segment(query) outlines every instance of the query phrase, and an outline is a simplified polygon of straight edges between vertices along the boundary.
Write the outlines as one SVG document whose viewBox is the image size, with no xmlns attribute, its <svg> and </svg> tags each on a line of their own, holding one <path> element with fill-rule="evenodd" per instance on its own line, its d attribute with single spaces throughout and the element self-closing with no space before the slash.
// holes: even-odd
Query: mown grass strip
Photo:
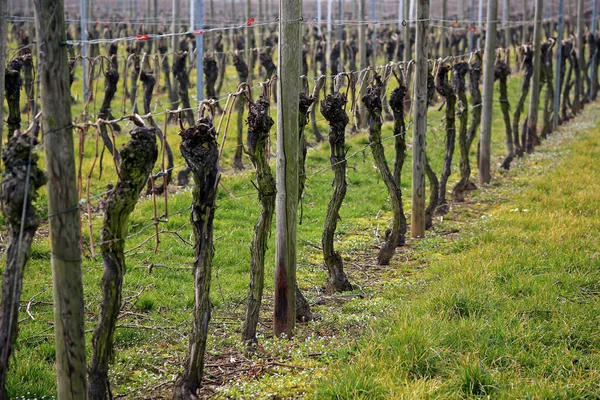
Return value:
<svg viewBox="0 0 600 400">
<path fill-rule="evenodd" d="M 600 394 L 600 301 L 600 180 L 600 135 L 597 106 L 591 106 L 584 117 L 564 129 L 524 163 L 525 172 L 515 176 L 514 184 L 502 189 L 502 203 L 489 209 L 480 223 L 456 241 L 441 244 L 436 257 L 422 275 L 428 283 L 418 294 L 403 302 L 391 317 L 382 322 L 353 349 L 344 349 L 339 361 L 330 367 L 326 377 L 315 386 L 314 397 L 319 399 L 466 398 L 474 397 L 568 399 L 597 398 Z M 563 147 L 566 137 L 575 137 L 573 141 Z"/>
</svg>

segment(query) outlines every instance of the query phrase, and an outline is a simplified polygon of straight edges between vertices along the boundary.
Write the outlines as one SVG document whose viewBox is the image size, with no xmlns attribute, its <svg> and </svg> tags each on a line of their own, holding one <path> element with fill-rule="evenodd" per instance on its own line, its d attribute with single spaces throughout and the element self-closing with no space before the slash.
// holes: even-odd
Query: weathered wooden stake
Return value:
<svg viewBox="0 0 600 400">
<path fill-rule="evenodd" d="M 493 107 L 494 64 L 496 55 L 497 23 L 497 0 L 489 0 L 487 14 L 487 27 L 484 60 L 483 103 L 481 133 L 480 151 L 479 168 L 479 180 L 480 184 L 488 184 L 491 180 L 491 130 Z"/>
<path fill-rule="evenodd" d="M 277 118 L 277 163 L 276 232 L 274 333 L 278 336 L 286 335 L 292 337 L 296 319 L 296 239 L 298 192 L 298 155 L 299 103 L 302 45 L 301 44 L 301 22 L 302 0 L 280 0 L 279 33 L 279 52 L 277 89 L 278 95 Z"/>
<path fill-rule="evenodd" d="M 75 400 L 84 399 L 87 393 L 83 290 L 81 269 L 80 226 L 75 166 L 71 109 L 71 98 L 69 90 L 69 69 L 67 57 L 67 47 L 61 44 L 66 40 L 63 0 L 35 0 L 37 41 L 38 45 L 38 61 L 40 65 L 42 123 L 48 181 L 48 212 L 50 224 L 51 260 L 53 274 L 55 339 L 56 343 L 57 397 L 63 400 Z"/>
<path fill-rule="evenodd" d="M 575 82 L 573 108 L 574 113 L 580 112 L 583 107 L 583 79 L 581 79 L 582 71 L 582 63 L 584 51 L 584 27 L 585 23 L 584 6 L 584 0 L 577 0 L 577 19 L 576 54 L 579 61 L 576 69 L 575 70 Z M 536 5 L 539 1 L 541 5 L 540 0 L 536 0 Z"/>
<path fill-rule="evenodd" d="M 534 34 L 534 47 L 533 70 L 533 78 L 530 91 L 530 99 L 528 115 L 526 142 L 524 146 L 527 153 L 532 153 L 539 140 L 537 133 L 538 109 L 539 105 L 540 93 L 539 87 L 540 87 L 542 64 L 546 60 L 542 60 L 541 53 L 541 44 L 543 9 L 543 0 L 536 0 Z"/>
<path fill-rule="evenodd" d="M 415 48 L 416 56 L 414 91 L 414 99 L 415 99 L 413 120 L 414 124 L 412 153 L 413 157 L 412 200 L 411 221 L 411 237 L 423 237 L 425 233 L 425 175 L 426 153 L 427 107 L 427 87 L 428 53 L 429 0 L 418 0 L 417 9 L 417 24 Z"/>
</svg>

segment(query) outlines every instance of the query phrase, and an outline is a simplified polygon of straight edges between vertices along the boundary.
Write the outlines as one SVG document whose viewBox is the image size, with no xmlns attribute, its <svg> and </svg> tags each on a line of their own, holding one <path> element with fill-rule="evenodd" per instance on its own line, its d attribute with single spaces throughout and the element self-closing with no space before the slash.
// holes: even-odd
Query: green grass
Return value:
<svg viewBox="0 0 600 400">
<path fill-rule="evenodd" d="M 430 263 L 421 277 L 428 283 L 376 326 L 352 351 L 329 366 L 324 378 L 315 385 L 314 397 L 321 399 L 378 398 L 411 398 L 588 399 L 600 397 L 599 373 L 600 369 L 599 303 L 600 287 L 600 183 L 597 179 L 600 167 L 596 161 L 600 155 L 600 136 L 598 107 L 593 104 L 582 119 L 567 127 L 544 148 L 524 162 L 527 173 L 510 174 L 514 184 L 501 188 L 487 188 L 492 199 L 502 200 L 502 204 L 489 207 L 483 219 L 457 240 L 440 243 L 440 257 Z"/>
<path fill-rule="evenodd" d="M 337 358 L 344 361 L 358 350 L 354 343 L 383 317 L 402 309 L 431 282 L 442 278 L 439 263 L 471 250 L 476 239 L 490 244 L 495 238 L 486 230 L 469 226 L 496 202 L 513 201 L 509 188 L 530 186 L 530 182 L 517 180 L 514 187 L 499 181 L 505 197 L 499 199 L 491 187 L 478 192 L 469 207 L 458 207 L 460 214 L 451 214 L 442 222 L 438 221 L 430 237 L 398 251 L 391 268 L 374 268 L 374 255 L 392 215 L 385 189 L 368 149 L 359 152 L 348 161 L 348 190 L 338 226 L 336 247 L 343 255 L 350 281 L 358 286 L 350 295 L 328 296 L 322 292 L 326 277 L 321 254 L 313 245 L 319 245 L 333 175 L 328 167 L 329 145 L 313 145 L 307 160 L 308 178 L 298 236 L 299 283 L 320 319 L 298 327 L 297 339 L 291 343 L 270 338 L 273 282 L 274 236 L 270 239 L 267 260 L 264 313 L 259 330 L 263 351 L 254 360 L 275 359 L 304 366 L 304 370 L 290 370 L 283 367 L 251 368 L 257 378 L 236 379 L 220 389 L 228 396 L 251 398 L 274 392 L 283 397 L 312 392 L 311 378 L 322 375 Z M 193 305 L 193 282 L 191 268 L 195 251 L 172 233 L 161 233 L 159 249 L 155 254 L 152 199 L 142 199 L 130 219 L 127 260 L 128 268 L 124 284 L 124 311 L 115 336 L 115 362 L 111 374 L 113 393 L 137 398 L 151 388 L 174 377 L 180 371 L 186 352 Z M 232 163 L 235 124 L 232 120 L 222 164 L 224 185 L 237 197 L 233 199 L 220 189 L 215 224 L 215 258 L 211 297 L 214 307 L 208 350 L 208 360 L 227 360 L 231 352 L 239 361 L 241 352 L 240 335 L 249 281 L 250 245 L 252 230 L 259 211 L 251 172 L 233 172 Z M 43 224 L 33 244 L 31 259 L 26 269 L 22 299 L 24 307 L 31 299 L 32 318 L 21 311 L 18 345 L 7 384 L 11 396 L 30 398 L 55 395 L 53 317 L 48 226 Z M 446 371 L 445 354 L 438 351 L 437 340 L 451 340 L 432 326 L 424 331 L 409 320 L 393 330 L 407 346 L 393 352 L 404 361 L 393 365 L 398 386 L 404 378 L 425 390 Z M 447 324 L 464 324 L 489 315 L 491 308 L 501 306 L 488 292 L 480 292 L 471 282 L 485 273 L 474 273 L 458 291 L 431 292 L 430 304 Z M 83 263 L 87 349 L 91 352 L 91 333 L 98 318 L 102 269 L 101 256 L 88 253 Z M 160 229 L 178 233 L 185 241 L 192 241 L 188 210 L 191 203 L 191 191 L 185 189 L 169 197 L 169 221 L 160 225 Z M 378 377 L 380 370 L 367 367 L 348 372 L 348 380 L 364 388 L 346 392 L 368 398 L 388 398 L 389 391 Z M 440 173 L 444 151 L 443 113 L 432 107 L 429 113 L 428 146 L 432 167 Z M 488 377 L 499 379 L 494 369 L 478 369 L 479 359 L 461 360 L 463 382 L 455 382 L 458 392 L 464 383 L 474 391 L 492 390 Z M 532 288 L 527 283 L 550 267 L 522 260 L 522 267 L 526 274 L 506 273 L 506 290 L 517 299 Z M 91 196 L 101 194 L 116 178 L 114 167 L 105 155 L 102 178 L 96 166 L 90 184 Z M 498 166 L 504 153 L 504 127 L 495 101 L 493 129 L 493 163 Z M 94 159 L 96 133 L 92 128 L 86 136 L 82 166 L 84 195 L 87 189 L 87 177 Z M 570 210 L 590 214 L 594 198 L 573 200 L 579 192 L 571 187 Z M 175 155 L 175 166 L 182 166 L 177 125 L 169 125 L 167 136 Z M 531 176 L 545 172 L 534 162 L 516 162 L 511 177 L 526 173 Z M 365 132 L 347 136 L 351 154 L 369 143 Z M 409 152 L 402 178 L 403 196 L 410 197 L 411 156 Z M 388 161 L 393 159 L 392 126 L 388 122 L 383 130 Z M 515 105 L 522 79 L 516 74 L 509 82 L 510 102 Z M 115 116 L 129 113 L 129 104 L 122 110 L 122 84 L 113 103 Z M 232 67 L 227 68 L 225 92 L 234 90 L 238 79 Z M 92 213 L 94 243 L 100 242 L 101 213 Z M 572 243 L 563 247 L 571 253 L 570 268 L 576 269 L 581 261 Z M 469 238 L 447 242 L 447 234 L 458 227 Z M 152 109 L 161 110 L 168 104 L 164 94 L 157 95 Z M 42 216 L 47 216 L 46 196 L 43 192 L 37 203 Z M 456 152 L 449 188 L 457 181 L 458 156 Z M 85 242 L 90 243 L 86 214 L 81 215 Z M 544 221 L 530 221 L 528 230 L 545 229 Z M 89 105 L 89 119 L 93 120 L 101 99 Z M 535 318 L 545 319 L 546 304 L 541 301 Z M 83 104 L 79 101 L 73 105 L 73 116 L 82 114 Z M 159 217 L 166 210 L 162 199 L 157 199 Z M 73 84 L 73 93 L 81 93 L 81 80 Z M 526 200 L 512 207 L 533 209 Z M 593 346 L 582 338 L 572 337 L 570 341 Z M 551 189 L 538 182 L 540 196 Z M 516 246 L 522 245 L 520 238 L 505 238 Z M 128 140 L 125 133 L 117 138 L 118 145 Z M 327 132 L 325 121 L 319 120 L 320 131 Z M 580 283 L 593 290 L 593 280 Z M 495 322 L 498 329 L 507 329 L 501 320 Z M 457 341 L 462 340 L 460 331 L 453 331 Z M 314 137 L 309 127 L 307 134 L 310 142 Z M 99 198 L 93 198 L 92 205 L 97 208 Z M 102 83 L 99 79 L 98 96 L 102 93 Z M 405 201 L 406 212 L 410 214 L 409 201 Z M 2 272 L 5 260 L 2 254 L 0 266 Z M 208 374 L 213 377 L 219 374 L 209 369 Z M 0 228 L 7 230 L 0 216 Z M 422 269 L 430 271 L 425 280 Z M 161 116 L 156 123 L 163 128 Z M 125 132 L 132 127 L 123 123 Z"/>
</svg>

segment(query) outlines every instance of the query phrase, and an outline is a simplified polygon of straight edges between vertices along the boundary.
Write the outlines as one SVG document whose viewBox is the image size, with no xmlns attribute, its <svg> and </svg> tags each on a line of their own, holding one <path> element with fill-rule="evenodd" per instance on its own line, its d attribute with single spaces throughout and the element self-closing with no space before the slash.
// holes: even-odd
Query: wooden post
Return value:
<svg viewBox="0 0 600 400">
<path fill-rule="evenodd" d="M 343 41 L 343 28 L 344 26 L 342 20 L 343 22 L 343 5 L 342 0 L 338 0 L 338 18 L 337 39 L 340 43 L 341 44 L 341 48 L 344 52 L 345 55 L 346 53 L 346 46 L 344 46 Z M 344 58 L 340 56 L 338 63 L 338 69 L 339 71 L 343 71 Z"/>
<path fill-rule="evenodd" d="M 589 101 L 595 100 L 597 96 L 597 74 L 596 67 L 597 69 L 596 60 L 596 55 L 591 55 L 591 64 L 589 72 L 590 88 Z M 591 29 L 592 37 L 596 39 L 597 26 L 598 0 L 594 0 L 593 7 L 593 11 L 591 25 Z M 595 50 L 598 51 L 598 49 Z"/>
<path fill-rule="evenodd" d="M 86 24 L 87 12 L 86 8 L 87 6 L 87 0 L 80 0 L 80 9 L 81 19 L 80 23 L 81 37 L 82 45 L 81 43 L 82 67 L 82 79 L 83 97 L 83 101 L 86 102 L 88 98 L 88 91 L 87 87 L 88 81 L 87 54 L 87 44 L 85 41 L 87 40 L 87 36 L 86 32 L 87 28 Z"/>
<path fill-rule="evenodd" d="M 330 73 L 332 66 L 331 61 L 332 37 L 332 0 L 328 0 L 327 7 L 327 35 L 326 52 L 325 57 L 327 61 L 327 74 L 331 74 Z"/>
<path fill-rule="evenodd" d="M 574 112 L 580 112 L 583 107 L 582 94 L 583 96 L 583 78 L 581 72 L 585 70 L 582 66 L 584 47 L 584 27 L 585 23 L 584 8 L 584 0 L 578 0 L 577 5 L 577 57 L 579 61 L 578 64 L 578 71 L 575 71 L 575 77 L 574 108 Z"/>
<path fill-rule="evenodd" d="M 48 182 L 48 218 L 50 223 L 51 261 L 53 276 L 54 302 L 54 321 L 56 348 L 57 392 L 60 400 L 74 400 L 85 399 L 87 394 L 85 341 L 84 332 L 84 311 L 80 243 L 80 223 L 75 168 L 72 120 L 71 111 L 71 97 L 69 91 L 69 71 L 67 55 L 67 47 L 62 44 L 66 39 L 63 0 L 35 0 L 37 42 L 38 46 L 38 61 L 40 65 L 42 123 Z"/>
<path fill-rule="evenodd" d="M 203 92 L 204 88 L 204 34 L 196 34 L 196 99 L 198 103 L 203 100 L 204 96 Z M 203 30 L 203 0 L 196 0 L 195 13 L 195 30 Z"/>
<path fill-rule="evenodd" d="M 180 9 L 180 0 L 172 0 L 172 17 L 171 32 L 176 34 L 179 30 L 178 23 L 179 23 L 178 18 L 179 20 L 181 10 Z M 174 52 L 178 51 L 178 36 L 172 36 L 171 41 L 171 51 Z"/>
<path fill-rule="evenodd" d="M 411 28 L 410 30 L 411 25 L 408 21 L 402 30 L 404 44 L 404 48 L 403 61 L 408 62 L 412 58 L 411 45 Z M 403 9 L 403 18 L 405 22 L 410 19 L 410 0 L 404 0 Z M 409 80 L 407 80 L 406 85 L 410 88 Z"/>
<path fill-rule="evenodd" d="M 448 45 L 447 40 L 447 32 L 446 21 L 448 17 L 447 12 L 447 0 L 443 0 L 442 3 L 442 18 L 441 39 L 440 37 L 441 42 L 440 57 L 446 57 L 448 52 L 447 49 Z"/>
<path fill-rule="evenodd" d="M 277 186 L 276 209 L 276 251 L 274 307 L 274 333 L 278 336 L 284 335 L 292 336 L 296 318 L 296 239 L 298 192 L 298 156 L 299 102 L 302 48 L 301 43 L 301 26 L 302 0 L 280 0 L 278 72 L 277 88 L 278 94 L 277 115 L 277 165 L 276 182 Z"/>
<path fill-rule="evenodd" d="M 358 0 L 359 4 L 359 20 L 360 22 L 358 28 L 359 54 L 360 68 L 361 72 L 366 70 L 367 66 L 367 60 L 366 31 L 366 27 L 364 23 L 366 16 L 366 0 Z M 360 128 L 366 127 L 366 113 L 363 107 L 359 107 L 360 123 Z M 359 96 L 360 99 L 366 92 L 366 85 L 362 85 L 360 89 L 361 89 Z"/>
<path fill-rule="evenodd" d="M 412 192 L 411 233 L 412 238 L 424 237 L 425 231 L 425 181 L 427 110 L 427 88 L 428 54 L 429 0 L 418 0 L 417 9 L 416 37 L 415 48 L 416 58 L 414 88 L 414 96 L 415 100 L 413 118 L 414 122 L 412 150 L 413 163 Z"/>
<path fill-rule="evenodd" d="M 472 27 L 474 24 L 474 20 L 475 16 L 474 12 L 475 8 L 475 0 L 471 0 L 470 11 L 470 15 L 469 19 L 470 19 L 469 23 L 469 27 Z M 476 45 L 475 47 L 474 33 L 472 29 L 469 29 L 469 48 L 471 52 L 475 50 Z"/>
<path fill-rule="evenodd" d="M 509 18 L 510 0 L 503 0 L 503 13 L 504 43 L 504 47 L 509 53 L 511 37 L 510 35 Z M 510 57 L 507 57 L 507 65 L 510 66 Z"/>
<path fill-rule="evenodd" d="M 376 20 L 377 16 L 376 13 L 375 0 L 371 0 L 371 17 L 373 22 L 372 27 L 372 39 L 371 37 L 372 43 L 371 42 L 372 49 L 372 53 L 373 67 L 377 67 L 377 27 Z"/>
<path fill-rule="evenodd" d="M 322 34 L 321 24 L 322 22 L 322 0 L 317 0 L 317 26 L 319 34 L 320 37 Z"/>
<path fill-rule="evenodd" d="M 561 71 L 562 65 L 562 44 L 564 24 L 564 0 L 559 0 L 558 22 L 557 33 L 557 40 L 556 69 L 555 84 L 553 123 L 553 129 L 557 130 L 559 123 L 560 94 L 561 90 L 561 75 L 565 71 Z"/>
<path fill-rule="evenodd" d="M 534 146 L 537 145 L 537 129 L 538 111 L 540 95 L 539 91 L 541 76 L 541 64 L 546 61 L 541 59 L 541 39 L 543 28 L 543 0 L 536 0 L 534 31 L 534 40 L 533 79 L 531 84 L 529 110 L 527 125 L 527 130 L 526 143 L 524 144 L 525 150 L 529 153 L 533 152 Z"/>
<path fill-rule="evenodd" d="M 246 61 L 248 68 L 248 74 L 247 83 L 251 84 L 253 74 L 252 51 L 252 43 L 251 38 L 253 28 L 249 27 L 245 27 L 245 55 Z M 252 6 L 251 0 L 247 0 L 247 11 L 246 20 L 249 20 L 252 16 Z"/>
<path fill-rule="evenodd" d="M 478 33 L 477 48 L 481 48 L 482 29 L 483 21 L 482 23 L 483 17 L 483 0 L 479 0 L 478 7 L 478 20 L 477 31 Z M 489 2 L 488 4 L 488 9 L 489 7 Z"/>
<path fill-rule="evenodd" d="M 481 136 L 479 166 L 479 184 L 486 184 L 490 182 L 491 178 L 490 168 L 491 158 L 491 130 L 493 102 L 493 97 L 494 71 L 497 30 L 497 0 L 489 0 L 487 14 L 487 28 L 484 58 L 484 73 Z"/>
</svg>

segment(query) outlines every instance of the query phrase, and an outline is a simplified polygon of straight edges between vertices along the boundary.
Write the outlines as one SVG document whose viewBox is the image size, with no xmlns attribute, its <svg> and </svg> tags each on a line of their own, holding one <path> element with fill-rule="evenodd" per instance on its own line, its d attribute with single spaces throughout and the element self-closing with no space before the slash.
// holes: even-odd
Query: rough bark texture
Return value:
<svg viewBox="0 0 600 400">
<path fill-rule="evenodd" d="M 104 97 L 98 114 L 98 118 L 106 120 L 111 119 L 111 103 L 117 90 L 117 86 L 119 79 L 119 75 L 118 70 L 111 65 L 110 64 L 105 74 L 105 84 Z M 113 156 L 115 160 L 120 161 L 120 154 L 113 144 L 111 138 L 109 137 L 106 124 L 100 124 L 100 135 L 106 148 Z"/>
<path fill-rule="evenodd" d="M 268 162 L 269 142 L 269 133 L 274 121 L 269 115 L 269 102 L 262 97 L 256 103 L 250 105 L 248 119 L 247 152 L 256 170 L 256 183 L 260 205 L 260 214 L 255 226 L 250 251 L 251 255 L 250 276 L 250 290 L 244 325 L 242 334 L 242 338 L 245 343 L 252 343 L 256 341 L 256 331 L 263 294 L 265 257 L 275 206 L 276 184 Z"/>
<path fill-rule="evenodd" d="M 140 69 L 140 59 L 138 54 L 134 53 L 132 58 L 128 62 L 132 63 L 129 68 L 131 72 L 130 73 L 131 86 L 129 92 L 129 99 L 132 106 L 132 113 L 138 113 L 137 98 L 138 81 L 139 77 Z M 91 96 L 92 91 L 88 89 L 88 96 Z M 93 75 L 94 74 L 89 74 L 89 80 Z M 92 87 L 88 83 L 88 88 Z M 124 79 L 128 79 L 125 76 Z"/>
<path fill-rule="evenodd" d="M 469 159 L 470 149 L 479 129 L 481 121 L 482 103 L 481 91 L 479 86 L 480 82 L 482 67 L 482 61 L 479 53 L 475 52 L 469 63 L 469 86 L 472 104 L 471 111 L 472 118 L 468 131 L 466 135 L 459 135 L 459 145 L 461 154 L 461 158 L 459 166 L 461 178 L 453 190 L 453 198 L 457 201 L 464 201 L 464 195 L 466 191 L 472 190 L 476 189 L 476 185 L 470 180 L 471 172 L 471 168 Z"/>
<path fill-rule="evenodd" d="M 347 190 L 346 175 L 346 168 L 345 129 L 349 119 L 344 109 L 346 97 L 338 92 L 327 96 L 321 103 L 321 113 L 328 122 L 330 127 L 328 136 L 330 147 L 330 160 L 334 173 L 333 192 L 328 205 L 324 230 L 322 236 L 322 245 L 324 262 L 328 272 L 327 285 L 330 291 L 341 292 L 353 289 L 344 272 L 341 255 L 334 248 L 334 236 L 339 216 L 339 212 Z"/>
<path fill-rule="evenodd" d="M 435 79 L 436 91 L 446 99 L 446 115 L 445 113 L 446 129 L 445 154 L 440 182 L 440 189 L 438 200 L 438 205 L 436 212 L 441 214 L 445 214 L 450 210 L 446 199 L 446 190 L 447 182 L 451 173 L 452 160 L 455 146 L 456 133 L 455 120 L 456 113 L 455 109 L 456 103 L 456 99 L 455 88 L 449 83 L 448 74 L 451 69 L 450 65 L 444 63 L 439 66 Z"/>
<path fill-rule="evenodd" d="M 178 93 L 176 89 L 176 83 L 171 80 L 171 71 L 169 67 L 169 58 L 167 53 L 168 49 L 167 40 L 162 38 L 158 43 L 158 48 L 162 58 L 161 64 L 163 71 L 165 82 L 166 89 L 169 96 L 169 100 L 170 104 L 169 109 L 177 109 L 179 102 Z M 174 115 L 173 113 L 169 118 Z"/>
<path fill-rule="evenodd" d="M 305 132 L 305 128 L 308 122 L 308 115 L 310 108 L 315 101 L 315 97 L 306 94 L 301 91 L 299 101 L 300 108 L 299 111 L 299 148 L 300 152 L 299 159 L 299 189 L 298 198 L 301 203 L 306 183 L 306 172 L 305 165 L 307 153 L 307 144 Z"/>
<path fill-rule="evenodd" d="M 197 125 L 180 133 L 182 140 L 180 148 L 183 156 L 192 172 L 194 180 L 191 221 L 194 234 L 195 257 L 194 266 L 194 284 L 195 302 L 193 316 L 193 325 L 189 345 L 189 350 L 185 363 L 184 371 L 176 379 L 172 396 L 173 400 L 198 400 L 197 391 L 201 384 L 204 364 L 204 357 L 211 313 L 211 306 L 209 297 L 213 256 L 214 252 L 213 237 L 213 224 L 216 207 L 216 199 L 218 180 L 218 150 L 215 131 L 212 120 L 208 118 L 202 118 Z"/>
<path fill-rule="evenodd" d="M 32 146 L 37 145 L 37 140 L 27 135 L 12 136 L 2 154 L 5 169 L 0 194 L 3 214 L 9 228 L 8 246 L 6 252 L 6 262 L 2 282 L 2 299 L 0 313 L 0 399 L 8 399 L 5 386 L 9 363 L 18 332 L 18 324 L 19 306 L 22 287 L 24 268 L 29 258 L 32 241 L 40 221 L 33 204 L 37 197 L 37 190 L 46 183 L 46 178 L 42 170 L 38 166 L 38 156 L 32 153 Z"/>
<path fill-rule="evenodd" d="M 126 271 L 126 267 L 124 251 L 128 228 L 128 220 L 136 205 L 156 161 L 158 153 L 155 133 L 153 128 L 139 127 L 130 132 L 131 138 L 127 144 L 122 147 L 120 153 L 122 158 L 118 165 L 119 179 L 113 190 L 108 193 L 101 237 L 102 245 L 101 249 L 104 266 L 104 272 L 101 284 L 102 292 L 102 300 L 99 320 L 92 338 L 93 351 L 89 369 L 89 398 L 93 400 L 103 400 L 111 397 L 108 376 L 109 365 L 113 358 L 113 338 L 119 313 L 121 306 L 123 277 Z"/>
<path fill-rule="evenodd" d="M 174 76 L 178 83 L 178 93 L 182 106 L 186 110 L 182 112 L 183 118 L 189 126 L 194 126 L 194 115 L 191 109 L 188 91 L 189 89 L 189 77 L 186 68 L 188 53 L 184 51 L 179 51 L 174 56 L 174 61 L 172 69 Z"/>
<path fill-rule="evenodd" d="M 401 176 L 403 167 L 406 157 L 406 152 L 407 148 L 406 143 L 406 129 L 404 103 L 405 96 L 408 89 L 404 81 L 401 81 L 398 88 L 395 88 L 391 93 L 389 102 L 394 118 L 395 152 L 395 156 L 393 176 L 399 188 L 401 187 Z"/>
<path fill-rule="evenodd" d="M 223 36 L 219 31 L 214 45 L 214 49 L 217 54 L 218 61 L 219 67 L 219 75 L 216 90 L 217 96 L 220 94 L 223 86 L 225 74 L 227 54 L 224 51 L 224 46 L 222 42 Z"/>
<path fill-rule="evenodd" d="M 402 171 L 406 156 L 407 147 L 406 144 L 406 130 L 405 117 L 404 102 L 408 88 L 403 80 L 398 81 L 399 86 L 393 90 L 390 96 L 389 103 L 394 119 L 394 126 L 393 130 L 394 138 L 395 156 L 393 173 L 393 177 L 401 197 L 401 185 Z M 407 223 L 405 215 L 403 211 L 400 216 L 401 220 L 401 224 L 403 231 L 397 246 L 402 246 L 405 242 L 405 236 L 407 228 Z"/>
<path fill-rule="evenodd" d="M 204 83 L 206 88 L 206 98 L 208 99 L 217 100 L 216 84 L 219 76 L 219 68 L 217 62 L 211 55 L 205 53 L 203 62 L 204 66 L 204 71 L 205 79 Z M 218 103 L 216 103 L 217 110 L 220 110 L 220 107 Z"/>
<path fill-rule="evenodd" d="M 469 71 L 469 64 L 466 62 L 459 62 L 454 65 L 453 81 L 456 93 L 459 103 L 458 115 L 459 121 L 459 147 L 461 154 L 461 161 L 469 158 L 469 149 L 466 147 L 468 135 L 468 101 L 466 93 L 466 75 Z M 453 200 L 460 202 L 464 201 L 464 192 L 463 181 L 462 179 L 454 186 L 452 193 Z"/>
<path fill-rule="evenodd" d="M 499 100 L 505 126 L 506 141 L 507 149 L 507 155 L 503 161 L 502 168 L 506 170 L 510 170 L 510 164 L 514 158 L 515 152 L 510 120 L 510 106 L 508 98 L 507 85 L 507 79 L 511 72 L 510 68 L 506 62 L 498 58 L 495 63 L 495 77 L 499 82 L 499 93 L 500 97 Z"/>
<path fill-rule="evenodd" d="M 20 95 L 22 84 L 21 74 L 22 64 L 21 60 L 15 59 L 10 61 L 5 71 L 5 97 L 9 110 L 7 121 L 8 137 L 12 136 L 15 130 L 20 130 L 21 120 Z"/>
<path fill-rule="evenodd" d="M 322 136 L 317 125 L 317 121 L 316 112 L 317 107 L 312 107 L 311 112 L 311 125 L 313 133 L 318 144 L 324 140 L 323 134 Z M 319 97 L 321 90 L 325 83 L 325 79 L 319 79 L 315 84 L 315 89 L 313 93 L 315 103 L 319 103 Z"/>
<path fill-rule="evenodd" d="M 430 229 L 433 225 L 433 216 L 437 207 L 438 202 L 439 198 L 439 181 L 435 173 L 429 163 L 428 157 L 426 158 L 425 173 L 429 182 L 429 200 L 425 212 L 425 223 L 426 229 Z"/>
<path fill-rule="evenodd" d="M 33 59 L 30 48 L 26 48 L 22 50 L 22 54 L 20 57 L 23 67 L 23 84 L 27 101 L 26 106 L 24 110 L 25 112 L 32 113 L 34 109 L 34 94 L 33 69 L 34 65 L 33 63 Z"/>
<path fill-rule="evenodd" d="M 332 76 L 336 76 L 339 72 L 339 60 L 341 53 L 341 45 L 339 41 L 336 41 L 331 49 L 330 56 L 330 67 Z M 330 80 L 331 85 L 330 89 L 332 94 L 335 90 L 334 86 L 335 84 L 334 79 Z"/>
<path fill-rule="evenodd" d="M 165 146 L 164 152 L 167 157 L 167 170 L 161 172 L 152 178 L 156 179 L 162 176 L 166 178 L 164 182 L 159 185 L 155 185 L 153 189 L 152 185 L 149 181 L 146 194 L 149 195 L 153 193 L 159 195 L 165 191 L 172 178 L 172 173 L 174 166 L 174 157 L 168 141 L 164 140 L 163 133 L 152 116 L 149 120 L 162 146 Z M 143 105 L 145 114 L 150 114 L 153 89 L 156 83 L 156 79 L 152 71 L 142 71 L 140 76 L 144 89 Z"/>
<path fill-rule="evenodd" d="M 555 43 L 555 39 L 550 38 L 544 42 L 541 47 L 542 69 L 541 73 L 542 77 L 542 81 L 546 86 L 544 101 L 543 124 L 541 135 L 542 138 L 546 138 L 552 131 L 552 121 L 554 101 L 554 86 L 553 63 L 553 53 L 552 49 Z"/>
<path fill-rule="evenodd" d="M 298 168 L 299 177 L 298 184 L 298 201 L 302 207 L 302 199 L 304 192 L 306 181 L 306 177 L 305 164 L 307 152 L 307 143 L 305 133 L 305 129 L 308 122 L 308 111 L 315 101 L 315 97 L 306 95 L 304 92 L 300 92 L 299 97 L 299 145 Z M 296 282 L 296 318 L 297 322 L 307 322 L 314 318 L 307 300 L 302 293 Z M 324 79 L 319 79 L 315 88 L 315 92 L 318 91 L 319 85 L 322 85 Z M 299 225 L 302 224 L 302 211 L 300 215 Z"/>
<path fill-rule="evenodd" d="M 56 351 L 57 398 L 64 400 L 73 400 L 85 398 L 87 391 L 83 288 L 81 266 L 81 233 L 74 151 L 70 93 L 69 88 L 69 70 L 67 56 L 67 48 L 61 44 L 66 40 L 63 1 L 59 0 L 35 0 L 37 44 L 39 50 L 41 101 L 43 137 L 46 160 L 48 207 L 50 226 L 51 258 L 53 285 L 54 324 Z"/>
<path fill-rule="evenodd" d="M 568 114 L 568 109 L 572 107 L 572 103 L 570 101 L 570 92 L 573 85 L 571 79 L 575 66 L 574 45 L 572 40 L 565 40 L 563 43 L 563 47 L 562 54 L 563 64 L 561 76 L 562 100 L 561 114 L 563 122 L 570 120 L 571 115 Z M 569 63 L 569 67 L 568 70 L 565 68 L 567 59 Z M 573 112 L 572 116 L 574 116 Z"/>
<path fill-rule="evenodd" d="M 521 95 L 520 96 L 513 115 L 512 129 L 515 140 L 515 154 L 519 157 L 523 155 L 525 144 L 525 140 L 519 136 L 519 123 L 521 114 L 523 110 L 525 101 L 529 92 L 531 79 L 534 73 L 533 66 L 533 47 L 530 45 L 526 45 L 519 48 L 520 56 L 522 60 L 522 69 L 524 69 L 524 75 Z"/>
<path fill-rule="evenodd" d="M 233 166 L 240 171 L 244 169 L 242 158 L 243 152 L 243 114 L 245 106 L 245 97 L 239 96 L 236 101 L 237 120 L 237 147 L 234 156 Z M 234 55 L 233 60 L 234 65 L 237 72 L 240 84 L 246 82 L 249 73 L 247 64 L 241 56 Z"/>
<path fill-rule="evenodd" d="M 379 252 L 377 261 L 379 265 L 388 265 L 398 244 L 402 242 L 404 234 L 406 233 L 406 222 L 402 215 L 404 215 L 401 195 L 398 184 L 390 170 L 385 157 L 383 146 L 381 142 L 382 108 L 382 90 L 383 84 L 377 75 L 373 82 L 367 89 L 367 93 L 361 98 L 367 110 L 367 123 L 369 130 L 370 147 L 376 164 L 386 185 L 390 199 L 393 212 L 392 224 L 386 233 L 386 237 Z"/>
<path fill-rule="evenodd" d="M 429 161 L 426 151 L 424 157 L 424 174 L 426 175 L 430 188 L 429 193 L 430 197 L 424 215 L 425 229 L 430 229 L 433 225 L 433 216 L 438 204 L 439 188 L 439 181 L 435 173 L 429 163 Z M 427 74 L 427 107 L 431 106 L 435 92 L 435 87 L 433 74 L 431 68 L 429 68 Z"/>
</svg>

